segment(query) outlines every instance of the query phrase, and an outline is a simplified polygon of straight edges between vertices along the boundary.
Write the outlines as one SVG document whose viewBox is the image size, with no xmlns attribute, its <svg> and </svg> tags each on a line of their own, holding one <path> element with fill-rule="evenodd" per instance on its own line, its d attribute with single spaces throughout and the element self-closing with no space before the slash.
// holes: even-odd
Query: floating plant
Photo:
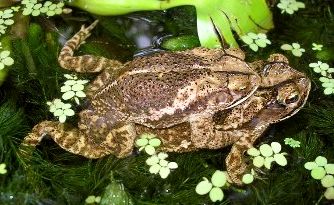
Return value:
<svg viewBox="0 0 334 205">
<path fill-rule="evenodd" d="M 256 34 L 251 32 L 244 36 L 241 36 L 241 38 L 250 48 L 251 49 L 256 52 L 256 50 L 257 52 L 259 47 L 263 48 L 272 43 L 271 42 L 271 41 L 267 39 L 267 35 L 263 33 Z"/>
<path fill-rule="evenodd" d="M 167 178 L 170 173 L 171 168 L 172 169 L 176 169 L 178 166 L 176 162 L 170 162 L 166 160 L 165 160 L 168 156 L 168 154 L 163 152 L 159 152 L 161 153 L 155 154 L 153 155 L 146 160 L 146 164 L 150 166 L 149 172 L 153 174 L 155 174 L 159 173 L 160 177 L 163 179 Z"/>
<path fill-rule="evenodd" d="M 305 49 L 301 48 L 300 44 L 298 43 L 292 43 L 291 45 L 289 44 L 283 44 L 281 47 L 282 50 L 290 50 L 294 56 L 299 57 L 301 57 L 303 53 L 304 51 L 305 53 Z"/>
</svg>

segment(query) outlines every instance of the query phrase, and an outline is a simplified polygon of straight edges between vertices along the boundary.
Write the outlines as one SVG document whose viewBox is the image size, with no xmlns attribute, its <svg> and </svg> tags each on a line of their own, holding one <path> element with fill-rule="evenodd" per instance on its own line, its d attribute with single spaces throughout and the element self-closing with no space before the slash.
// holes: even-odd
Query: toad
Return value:
<svg viewBox="0 0 334 205">
<path fill-rule="evenodd" d="M 66 42 L 59 55 L 59 64 L 64 68 L 72 71 L 81 72 L 100 73 L 97 77 L 89 86 L 86 92 L 89 104 L 79 115 L 80 119 L 77 127 L 72 127 L 58 122 L 44 121 L 36 125 L 23 141 L 22 145 L 29 146 L 36 146 L 44 136 L 48 135 L 60 146 L 70 152 L 89 158 L 98 158 L 111 154 L 121 157 L 125 157 L 131 154 L 133 149 L 135 140 L 138 135 L 145 132 L 155 133 L 162 141 L 161 150 L 169 152 L 184 152 L 202 149 L 217 149 L 232 145 L 232 149 L 226 159 L 227 169 L 229 176 L 234 183 L 241 184 L 241 177 L 247 168 L 243 158 L 243 153 L 262 135 L 269 125 L 283 120 L 290 117 L 300 110 L 305 103 L 310 90 L 310 81 L 305 75 L 290 67 L 287 59 L 281 54 L 272 54 L 267 61 L 257 61 L 253 63 L 246 63 L 244 53 L 238 49 L 217 49 L 195 48 L 191 50 L 176 52 L 161 52 L 145 56 L 138 57 L 124 64 L 119 61 L 91 55 L 74 56 L 74 52 L 83 43 L 97 23 L 96 21 L 85 29 L 84 25 L 79 32 Z"/>
</svg>

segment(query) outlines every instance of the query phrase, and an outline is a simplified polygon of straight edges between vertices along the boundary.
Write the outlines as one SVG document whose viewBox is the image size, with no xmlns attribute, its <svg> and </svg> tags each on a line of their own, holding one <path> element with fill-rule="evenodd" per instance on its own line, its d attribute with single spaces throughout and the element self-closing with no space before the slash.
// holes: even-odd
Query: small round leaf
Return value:
<svg viewBox="0 0 334 205">
<path fill-rule="evenodd" d="M 243 183 L 248 184 L 252 183 L 254 180 L 254 176 L 251 174 L 245 174 L 244 176 L 243 174 L 242 181 Z"/>
<path fill-rule="evenodd" d="M 64 113 L 66 116 L 71 116 L 75 115 L 75 112 L 71 109 L 66 109 L 65 108 Z"/>
<path fill-rule="evenodd" d="M 249 149 L 248 148 L 247 153 L 248 155 L 252 156 L 256 157 L 254 156 L 259 156 L 260 155 L 260 151 L 257 149 L 253 147 Z"/>
<path fill-rule="evenodd" d="M 334 174 L 334 164 L 326 164 L 324 167 L 328 175 L 329 174 Z"/>
<path fill-rule="evenodd" d="M 308 162 L 304 164 L 305 169 L 310 170 L 314 169 L 314 168 L 318 167 L 318 164 L 314 162 Z"/>
<path fill-rule="evenodd" d="M 168 168 L 173 169 L 174 169 L 178 168 L 178 164 L 175 162 L 169 162 L 168 164 Z"/>
<path fill-rule="evenodd" d="M 266 157 L 268 157 L 272 155 L 273 153 L 272 147 L 267 144 L 262 144 L 264 145 L 261 145 L 259 149 L 261 154 Z"/>
<path fill-rule="evenodd" d="M 325 198 L 329 200 L 334 200 L 334 187 L 330 187 L 328 188 L 327 188 L 324 194 Z"/>
<path fill-rule="evenodd" d="M 166 167 L 168 166 L 168 161 L 167 161 L 163 159 L 161 159 L 159 163 L 161 165 L 159 166 Z"/>
<path fill-rule="evenodd" d="M 275 157 L 266 157 L 264 162 L 264 166 L 268 169 L 272 168 L 271 167 L 271 163 L 276 160 L 273 158 Z"/>
<path fill-rule="evenodd" d="M 263 166 L 264 164 L 265 159 L 261 156 L 256 156 L 253 160 L 253 165 L 259 168 Z"/>
<path fill-rule="evenodd" d="M 153 146 L 149 145 L 148 145 L 146 146 L 145 147 L 145 152 L 150 155 L 153 155 L 155 152 L 155 148 Z"/>
<path fill-rule="evenodd" d="M 212 188 L 212 189 L 209 194 L 209 196 L 212 202 L 221 201 L 222 201 L 224 197 L 224 193 L 223 192 L 220 188 L 216 187 Z"/>
<path fill-rule="evenodd" d="M 75 96 L 75 93 L 72 91 L 67 91 L 69 92 L 65 92 L 62 96 L 63 99 L 66 100 L 70 99 Z"/>
<path fill-rule="evenodd" d="M 313 169 L 312 168 L 311 175 L 314 179 L 322 179 L 326 174 L 326 172 L 324 168 L 322 167 L 317 167 Z"/>
<path fill-rule="evenodd" d="M 95 202 L 95 196 L 88 196 L 85 200 L 85 201 L 87 204 L 91 204 Z"/>
<path fill-rule="evenodd" d="M 326 188 L 334 186 L 334 177 L 331 175 L 327 175 L 321 179 L 321 182 L 322 186 Z"/>
<path fill-rule="evenodd" d="M 201 195 L 205 195 L 205 194 L 209 193 L 212 188 L 212 184 L 207 180 L 203 180 L 205 181 L 202 181 L 198 184 L 197 185 L 195 190 L 197 194 Z"/>
<path fill-rule="evenodd" d="M 170 173 L 170 169 L 167 167 L 161 167 L 160 171 L 159 172 L 160 177 L 163 179 L 167 178 Z"/>
<path fill-rule="evenodd" d="M 217 170 L 212 176 L 211 180 L 213 185 L 217 187 L 221 187 L 224 186 L 227 180 L 224 172 L 219 170 Z"/>
<path fill-rule="evenodd" d="M 146 160 L 146 164 L 150 166 L 155 165 L 153 164 L 158 164 L 160 160 L 159 159 L 156 155 L 154 155 L 150 157 Z"/>
<path fill-rule="evenodd" d="M 284 155 L 282 154 L 275 154 L 274 156 L 274 160 L 277 161 L 275 162 L 281 166 L 286 166 L 287 165 L 287 161 Z"/>
<path fill-rule="evenodd" d="M 156 147 L 160 146 L 161 142 L 159 139 L 155 138 L 149 140 L 149 144 L 154 147 Z"/>
<path fill-rule="evenodd" d="M 66 120 L 66 115 L 63 115 L 59 116 L 59 122 L 64 123 Z"/>
<path fill-rule="evenodd" d="M 148 144 L 148 140 L 146 139 L 141 138 L 136 140 L 136 145 L 139 147 L 146 146 Z"/>
<path fill-rule="evenodd" d="M 157 174 L 161 168 L 162 167 L 158 164 L 155 164 L 151 166 L 149 170 L 149 172 L 153 174 Z"/>
<path fill-rule="evenodd" d="M 281 144 L 277 142 L 273 142 L 271 143 L 271 147 L 273 151 L 273 152 L 277 154 L 278 153 L 281 151 Z"/>
<path fill-rule="evenodd" d="M 319 166 L 325 166 L 327 163 L 327 159 L 326 158 L 322 156 L 318 156 L 315 160 L 315 161 L 318 165 Z"/>
</svg>

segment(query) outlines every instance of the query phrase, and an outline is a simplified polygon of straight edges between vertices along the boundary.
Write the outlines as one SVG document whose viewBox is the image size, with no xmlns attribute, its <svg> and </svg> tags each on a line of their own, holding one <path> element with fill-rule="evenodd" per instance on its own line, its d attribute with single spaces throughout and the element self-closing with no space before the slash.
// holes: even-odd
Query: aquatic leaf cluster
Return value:
<svg viewBox="0 0 334 205">
<path fill-rule="evenodd" d="M 22 0 L 21 3 L 24 6 L 22 14 L 25 15 L 27 15 L 38 16 L 42 14 L 46 14 L 48 16 L 52 16 L 61 14 L 63 10 L 64 4 L 63 2 L 60 2 L 56 4 L 51 2 L 52 1 L 45 1 L 43 4 L 38 2 L 37 0 Z"/>
<path fill-rule="evenodd" d="M 213 174 L 210 182 L 207 178 L 203 177 L 203 181 L 200 182 L 196 187 L 196 193 L 200 195 L 205 195 L 209 193 L 209 196 L 212 202 L 222 201 L 224 197 L 224 192 L 223 194 L 222 188 L 228 184 L 227 179 L 227 173 L 219 170 L 216 170 Z"/>
<path fill-rule="evenodd" d="M 324 194 L 325 198 L 330 199 L 334 199 L 334 164 L 330 163 L 328 163 L 326 158 L 322 156 L 319 156 L 313 161 L 305 163 L 304 167 L 308 170 L 310 170 L 312 178 L 317 179 L 315 180 L 320 180 L 323 187 L 327 188 Z"/>
</svg>

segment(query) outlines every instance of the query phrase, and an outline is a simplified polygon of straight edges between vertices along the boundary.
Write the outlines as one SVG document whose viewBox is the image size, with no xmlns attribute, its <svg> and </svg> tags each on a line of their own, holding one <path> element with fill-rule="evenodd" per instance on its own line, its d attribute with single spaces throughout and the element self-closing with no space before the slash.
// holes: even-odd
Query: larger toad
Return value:
<svg viewBox="0 0 334 205">
<path fill-rule="evenodd" d="M 234 182 L 240 184 L 240 177 L 247 167 L 242 159 L 243 152 L 248 149 L 270 124 L 280 121 L 293 115 L 305 104 L 310 88 L 310 81 L 301 73 L 291 68 L 284 56 L 277 54 L 272 55 L 267 62 L 260 61 L 250 64 L 245 63 L 243 52 L 237 49 L 214 49 L 196 48 L 192 50 L 177 52 L 161 52 L 149 56 L 139 57 L 127 63 L 123 64 L 117 61 L 89 55 L 74 57 L 74 51 L 89 36 L 97 21 L 88 27 L 84 27 L 65 44 L 59 55 L 59 63 L 63 68 L 80 72 L 100 72 L 100 76 L 88 87 L 87 94 L 90 103 L 87 109 L 81 112 L 78 128 L 71 128 L 58 122 L 46 121 L 40 123 L 34 127 L 32 132 L 24 139 L 23 145 L 36 146 L 45 135 L 49 135 L 63 148 L 73 153 L 90 158 L 99 158 L 112 153 L 118 157 L 128 156 L 132 151 L 135 139 L 142 132 L 155 132 L 163 141 L 162 150 L 181 152 L 196 150 L 202 148 L 217 149 L 233 144 L 232 149 L 226 160 L 228 173 Z"/>
</svg>

